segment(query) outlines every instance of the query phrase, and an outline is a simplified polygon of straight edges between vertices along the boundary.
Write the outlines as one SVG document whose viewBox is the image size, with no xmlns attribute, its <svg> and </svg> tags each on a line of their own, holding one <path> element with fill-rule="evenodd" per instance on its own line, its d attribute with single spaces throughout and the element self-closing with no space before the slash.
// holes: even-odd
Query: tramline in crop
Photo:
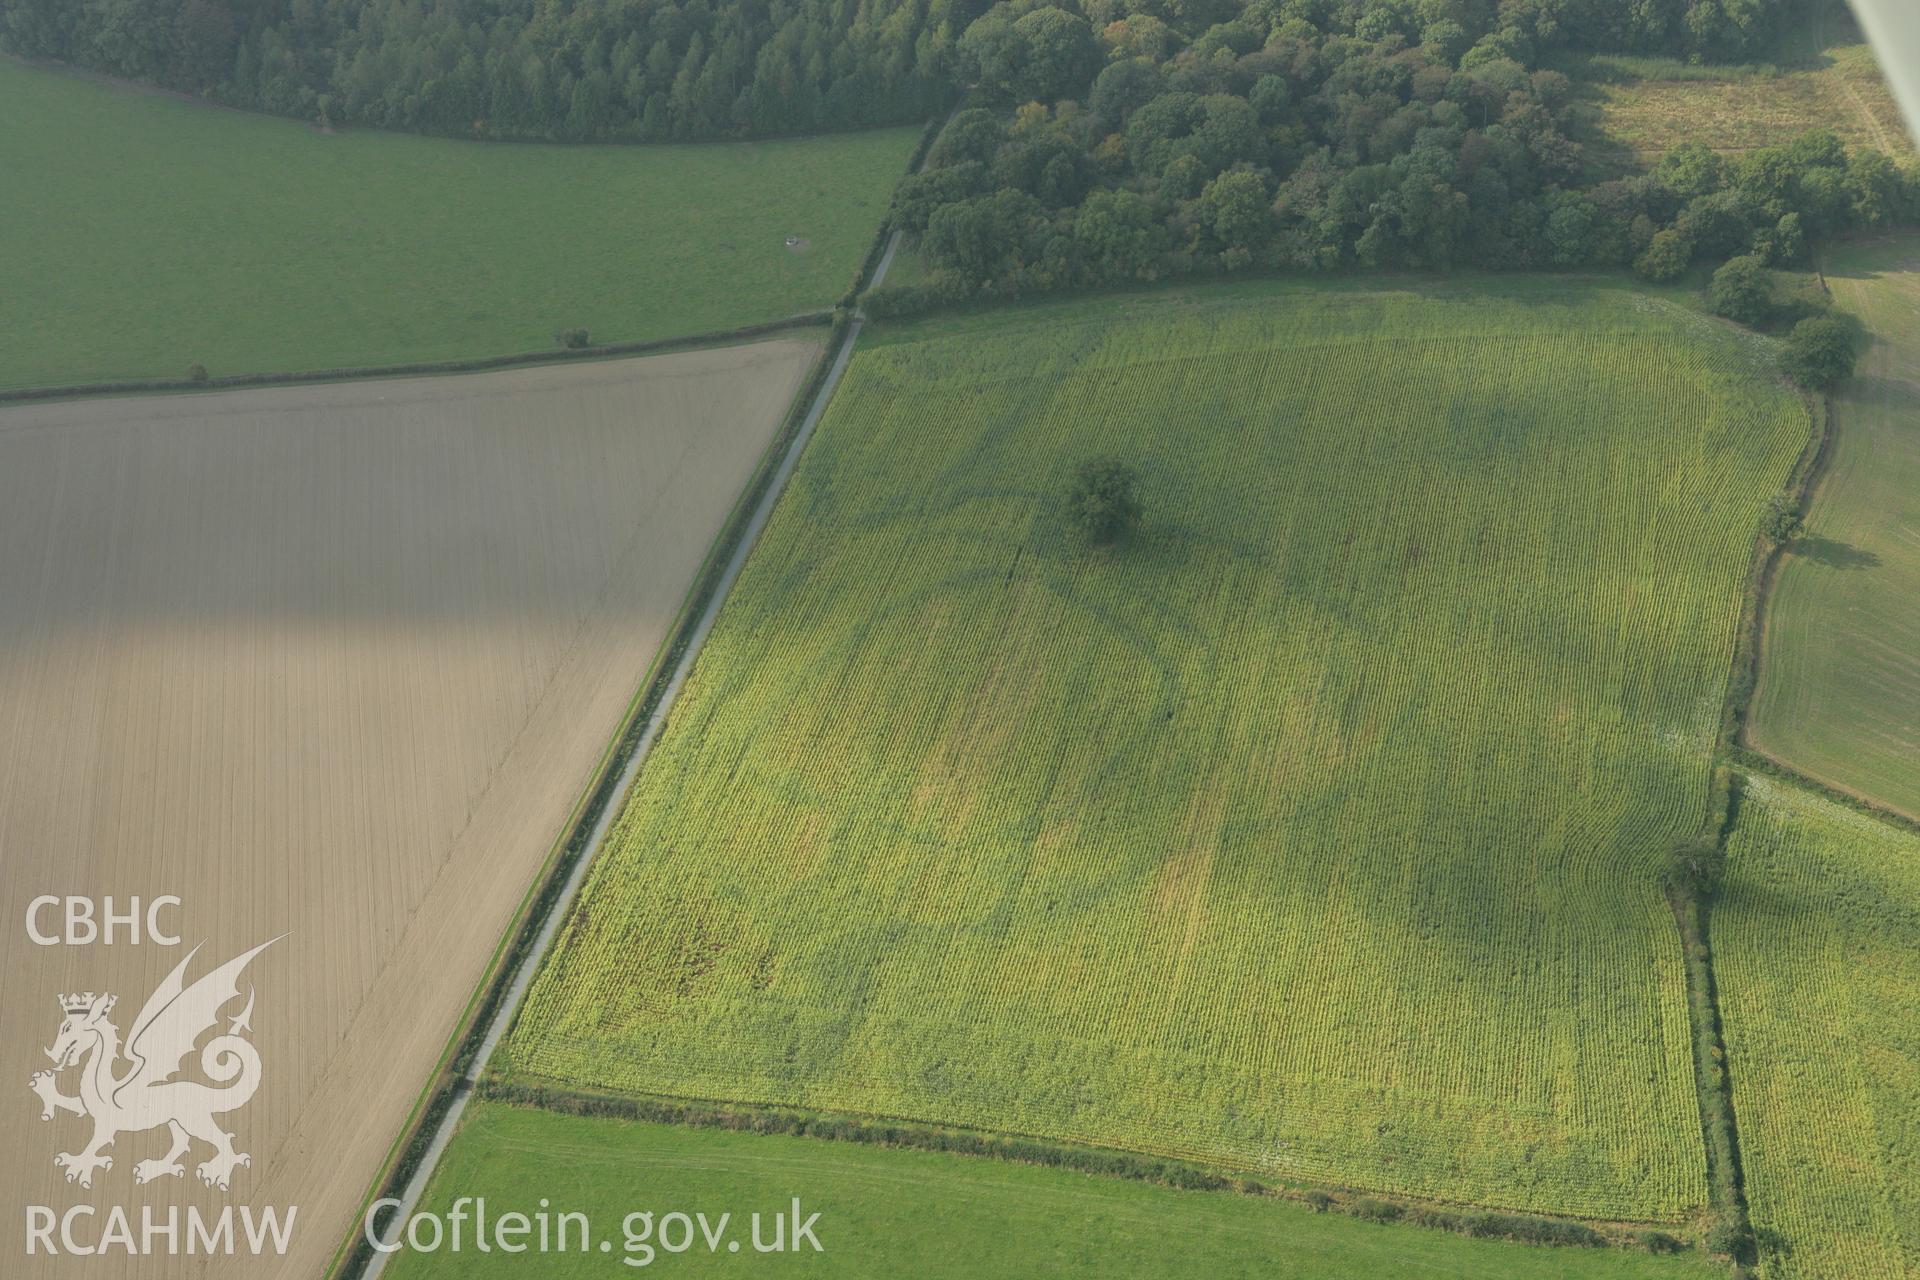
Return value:
<svg viewBox="0 0 1920 1280">
<path fill-rule="evenodd" d="M 1920 1270 L 1920 1191 L 1912 1177 L 1920 1152 L 1920 837 L 1784 784 L 1752 778 L 1729 844 L 1728 884 L 1714 913 L 1716 973 L 1739 1114 L 1747 1193 L 1772 1275 L 1795 1279 L 1844 1276 L 1858 1280 L 1903 1280 Z"/>
<path fill-rule="evenodd" d="M 910 1117 L 1197 1158 L 1230 1168 L 1596 1218 L 1679 1219 L 1706 1198 L 1679 944 L 1657 880 L 1665 852 L 1700 829 L 1741 584 L 1760 510 L 1808 436 L 1805 410 L 1735 335 L 1626 290 L 1479 284 L 1474 295 L 1270 286 L 1002 312 L 870 334 L 730 602 L 507 1048 L 510 1071 L 580 1085 Z M 1115 457 L 1138 471 L 1146 515 L 1136 536 L 1107 552 L 1070 538 L 1056 497 L 1089 457 Z"/>
</svg>

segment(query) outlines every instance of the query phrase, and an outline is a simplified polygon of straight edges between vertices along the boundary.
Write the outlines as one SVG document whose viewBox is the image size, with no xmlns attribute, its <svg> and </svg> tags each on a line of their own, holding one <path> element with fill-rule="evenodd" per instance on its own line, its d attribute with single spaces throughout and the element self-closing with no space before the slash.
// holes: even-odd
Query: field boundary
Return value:
<svg viewBox="0 0 1920 1280">
<path fill-rule="evenodd" d="M 402 1198 L 416 1176 L 432 1171 L 428 1158 L 435 1139 L 464 1105 L 489 1031 L 521 970 L 536 956 L 543 928 L 557 915 L 567 886 L 590 861 L 595 831 L 611 821 L 614 800 L 623 794 L 629 770 L 638 763 L 656 720 L 664 714 L 669 685 L 693 644 L 701 615 L 712 603 L 730 556 L 744 538 L 757 505 L 794 442 L 809 405 L 821 391 L 842 342 L 845 320 L 833 319 L 834 334 L 812 365 L 785 418 L 699 569 L 664 644 L 641 681 L 621 723 L 507 931 L 489 968 L 483 974 L 407 1126 L 396 1139 L 388 1160 L 362 1202 L 348 1236 L 339 1246 L 327 1273 L 343 1280 L 378 1274 L 381 1258 L 364 1240 L 362 1230 L 367 1208 L 382 1195 Z"/>
<path fill-rule="evenodd" d="M 738 573 L 779 497 L 850 358 L 863 321 L 858 313 L 839 308 L 772 323 L 775 329 L 828 322 L 831 335 L 796 393 L 783 422 L 702 563 L 669 634 L 568 823 L 478 985 L 407 1126 L 397 1138 L 326 1271 L 337 1280 L 375 1280 L 391 1255 L 375 1251 L 365 1238 L 366 1213 L 378 1197 L 401 1201 L 400 1219 L 418 1202 L 494 1049 L 517 1016 L 519 1003 L 618 810 L 614 801 L 626 795 Z M 888 215 L 876 236 L 881 252 L 864 263 L 851 294 L 883 278 L 902 236 Z M 915 152 L 916 169 L 952 115 L 929 126 Z"/>
<path fill-rule="evenodd" d="M 160 393 L 201 393 L 210 391 L 333 382 L 465 374 L 536 365 L 621 358 L 699 347 L 720 346 L 799 328 L 830 325 L 838 314 L 832 310 L 818 310 L 729 329 L 665 338 L 451 360 L 283 372 L 228 375 L 197 380 L 190 378 L 133 379 L 43 387 L 0 389 L 0 406 L 52 400 Z"/>
<path fill-rule="evenodd" d="M 929 1125 L 922 1121 L 837 1109 L 810 1115 L 790 1109 L 709 1098 L 616 1091 L 598 1093 L 575 1090 L 534 1076 L 520 1076 L 505 1064 L 476 1082 L 481 1097 L 563 1112 L 695 1124 L 715 1124 L 748 1130 L 792 1132 L 825 1138 L 960 1150 L 982 1147 L 979 1154 L 1083 1167 L 1074 1161 L 1114 1162 L 1118 1176 L 1145 1176 L 1129 1168 L 1164 1168 L 1172 1157 L 1150 1150 L 1073 1146 L 1018 1133 Z M 1484 1203 L 1419 1200 L 1394 1192 L 1375 1192 L 1334 1184 L 1310 1185 L 1294 1197 L 1303 1199 L 1337 1190 L 1375 1205 L 1361 1216 L 1401 1219 L 1413 1224 L 1451 1230 L 1475 1213 L 1500 1215 Z M 1726 586 L 1738 584 L 1736 595 L 1723 597 L 1719 612 L 1724 625 L 1752 612 L 1757 572 L 1766 550 L 1759 525 L 1756 499 L 1753 525 L 1742 547 L 1750 552 L 1743 562 L 1736 553 L 1722 580 Z M 1712 1110 L 1702 1092 L 1705 1077 L 1698 1067 L 1713 1058 L 1718 1035 L 1701 1036 L 1702 1028 L 1716 1026 L 1712 1018 L 1695 1022 L 1696 1108 L 1705 1141 L 1707 1114 L 1732 1114 Z M 1801 406 L 1808 417 L 1795 420 L 1789 410 L 1789 427 L 1799 422 L 1799 448 L 1787 476 L 1795 476 L 1808 466 L 1819 433 L 1813 405 L 1796 395 L 1785 402 Z M 1686 1225 L 1674 1226 L 1672 1219 L 1631 1224 L 1697 1235 L 1703 1226 L 1699 1214 L 1702 1198 L 1697 1191 L 1674 1216 Z M 1717 815 L 1724 826 L 1724 785 L 1718 785 L 1701 798 L 1707 800 L 1690 835 L 1715 830 L 1709 819 Z M 1202 1162 L 1181 1166 L 1204 1173 L 1212 1190 L 1235 1185 L 1235 1173 Z M 1710 979 L 1689 984 L 1710 1006 L 1715 992 Z M 1737 1161 L 1720 1161 L 1738 1185 Z M 1778 469 L 1762 486 L 1782 483 Z M 1735 565 L 1742 569 L 1741 579 L 1731 578 Z M 1732 516 L 1737 536 L 1741 516 Z M 970 1135 L 956 1145 L 955 1133 Z M 1556 1220 L 1579 1224 L 1577 1217 Z M 1562 1243 L 1593 1243 L 1576 1239 Z"/>
<path fill-rule="evenodd" d="M 1718 887 L 1717 868 L 1724 866 L 1727 842 L 1738 820 L 1739 780 L 1728 765 L 1716 761 L 1711 788 L 1710 841 L 1714 855 L 1705 885 L 1700 875 L 1667 877 L 1666 894 L 1681 939 L 1701 1139 L 1707 1162 L 1710 1222 L 1704 1242 L 1708 1252 L 1726 1254 L 1740 1266 L 1752 1260 L 1753 1244 L 1733 1095 L 1709 931 L 1710 908 Z"/>
<path fill-rule="evenodd" d="M 1675 1223 L 1571 1217 L 1506 1211 L 1482 1206 L 1267 1175 L 1229 1174 L 1200 1162 L 1118 1148 L 1069 1143 L 1020 1133 L 933 1124 L 876 1115 L 610 1091 L 580 1090 L 491 1072 L 475 1085 L 481 1100 L 577 1117 L 804 1137 L 819 1140 L 937 1152 L 1071 1170 L 1095 1176 L 1144 1182 L 1176 1189 L 1284 1199 L 1306 1204 L 1316 1210 L 1533 1245 L 1637 1248 L 1656 1253 L 1680 1251 L 1686 1244 Z"/>
<path fill-rule="evenodd" d="M 1769 754 L 1747 746 L 1736 746 L 1729 751 L 1729 760 L 1736 768 L 1800 788 L 1868 818 L 1920 836 L 1920 819 L 1882 805 L 1785 763 Z"/>
<path fill-rule="evenodd" d="M 1733 658 L 1723 701 L 1709 797 L 1709 820 L 1701 843 L 1711 846 L 1711 856 L 1684 875 L 1670 862 L 1666 892 L 1681 942 L 1702 1140 L 1707 1158 L 1711 1222 L 1706 1241 L 1708 1251 L 1732 1258 L 1739 1276 L 1753 1259 L 1755 1245 L 1748 1209 L 1736 1107 L 1725 1046 L 1711 942 L 1710 915 L 1724 872 L 1728 843 L 1739 817 L 1740 780 L 1735 770 L 1743 750 L 1742 738 L 1758 684 L 1767 603 L 1778 566 L 1790 542 L 1762 528 L 1756 532 L 1739 609 Z M 1778 495 L 1793 512 L 1802 510 L 1831 452 L 1833 409 L 1830 397 L 1803 395 L 1811 430 Z"/>
<path fill-rule="evenodd" d="M 857 308 L 865 291 L 878 282 L 879 266 L 898 237 L 890 198 L 888 211 L 877 228 L 847 290 L 842 294 L 837 304 L 840 309 L 851 311 Z M 937 139 L 956 115 L 966 107 L 967 95 L 963 92 L 959 101 L 947 115 L 928 121 L 908 159 L 906 171 L 909 176 L 919 171 Z"/>
<path fill-rule="evenodd" d="M 1745 675 L 1750 685 L 1738 719 L 1732 725 L 1726 752 L 1735 763 L 1804 786 L 1852 809 L 1911 831 L 1920 832 L 1920 814 L 1912 814 L 1805 770 L 1758 746 L 1749 737 L 1747 712 L 1766 681 L 1765 650 L 1767 608 L 1780 565 L 1792 547 L 1791 540 L 1775 543 L 1764 567 L 1757 600 Z M 1823 430 L 1819 450 L 1796 485 L 1790 484 L 1786 493 L 1796 514 L 1805 512 L 1828 469 L 1838 433 L 1838 414 L 1832 395 L 1822 396 Z M 1817 262 L 1814 269 L 1822 291 L 1832 297 L 1823 269 Z"/>
<path fill-rule="evenodd" d="M 1734 665 L 1723 705 L 1720 754 L 1745 746 L 1747 718 L 1761 681 L 1767 605 L 1779 565 L 1790 545 L 1790 541 L 1771 538 L 1763 530 L 1756 538 L 1736 637 Z M 1814 430 L 1779 494 L 1794 512 L 1803 511 L 1832 453 L 1834 411 L 1830 397 L 1805 397 Z"/>
<path fill-rule="evenodd" d="M 430 1132 L 471 1084 L 465 1070 L 481 1045 L 477 1035 L 506 992 L 506 981 L 524 956 L 591 830 L 618 790 L 613 787 L 636 745 L 646 717 L 657 704 L 663 690 L 663 672 L 688 641 L 690 620 L 712 588 L 727 547 L 737 540 L 752 497 L 765 483 L 783 446 L 791 439 L 801 406 L 818 387 L 835 348 L 831 339 L 814 361 L 783 422 L 701 564 L 661 648 L 640 681 L 617 729 L 595 766 L 590 782 L 575 804 L 477 984 L 407 1122 L 391 1146 L 380 1173 L 362 1199 L 351 1234 L 338 1246 L 325 1274 L 345 1280 L 362 1274 L 371 1252 L 360 1239 L 360 1222 L 379 1192 L 397 1192 L 425 1154 L 422 1135 Z"/>
</svg>

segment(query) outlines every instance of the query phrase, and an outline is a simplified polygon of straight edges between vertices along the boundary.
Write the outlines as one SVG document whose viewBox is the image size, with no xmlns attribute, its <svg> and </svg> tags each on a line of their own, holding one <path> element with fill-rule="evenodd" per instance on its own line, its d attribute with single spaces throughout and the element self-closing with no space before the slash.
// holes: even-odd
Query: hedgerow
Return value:
<svg viewBox="0 0 1920 1280">
<path fill-rule="evenodd" d="M 506 1047 L 515 1080 L 886 1115 L 1186 1160 L 1222 1170 L 1583 1217 L 1679 1222 L 1708 1200 L 1682 955 L 1659 881 L 1666 852 L 1701 831 L 1743 578 L 1761 505 L 1781 484 L 1809 429 L 1804 403 L 1757 371 L 1752 345 L 1721 326 L 1605 289 L 1558 301 L 1268 289 L 1131 301 L 1128 312 L 1036 308 L 870 333 L 750 563 Z M 1139 472 L 1145 519 L 1115 547 L 1087 547 L 1064 529 L 1057 497 L 1078 461 L 1113 455 Z"/>
</svg>

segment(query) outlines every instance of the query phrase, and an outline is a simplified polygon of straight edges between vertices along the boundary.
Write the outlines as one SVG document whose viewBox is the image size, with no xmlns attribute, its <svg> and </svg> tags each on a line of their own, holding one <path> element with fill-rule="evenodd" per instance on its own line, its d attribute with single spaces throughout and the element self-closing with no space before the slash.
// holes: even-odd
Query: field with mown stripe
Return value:
<svg viewBox="0 0 1920 1280">
<path fill-rule="evenodd" d="M 1761 509 L 1807 440 L 1807 411 L 1769 372 L 1767 344 L 1627 288 L 1488 279 L 1412 287 L 1255 285 L 1007 310 L 871 330 L 713 634 L 507 1046 L 506 1070 L 565 1083 L 903 1116 L 1195 1158 L 1221 1166 L 1497 1206 L 1599 1217 L 1675 1221 L 1706 1200 L 1679 942 L 1658 881 L 1669 848 L 1701 829 L 1742 584 Z M 1076 463 L 1105 454 L 1141 471 L 1146 523 L 1117 551 L 1085 550 L 1063 528 L 1057 499 Z"/>
<path fill-rule="evenodd" d="M 1859 316 L 1872 337 L 1855 375 L 1834 392 L 1831 454 L 1815 489 L 1803 535 L 1789 547 L 1769 597 L 1761 678 L 1748 728 L 1749 742 L 1810 774 L 1911 815 L 1920 816 L 1920 333 L 1920 237 L 1900 236 L 1836 249 L 1826 255 L 1826 275 L 1838 306 Z"/>
<path fill-rule="evenodd" d="M 1784 783 L 1753 778 L 1729 844 L 1728 884 L 1713 914 L 1716 972 L 1739 1121 L 1747 1194 L 1769 1263 L 1765 1275 L 1780 1280 L 1910 1280 L 1920 1269 L 1920 967 L 1920 837 Z"/>
<path fill-rule="evenodd" d="M 758 143 L 658 146 L 492 144 L 370 132 L 323 133 L 297 121 L 230 111 L 0 57 L 0 335 L 0 389 L 128 378 L 184 378 L 196 361 L 216 376 L 458 359 L 554 349 L 556 330 L 585 326 L 596 343 L 635 341 L 717 331 L 831 306 L 853 277 L 915 142 L 915 128 Z"/>
</svg>

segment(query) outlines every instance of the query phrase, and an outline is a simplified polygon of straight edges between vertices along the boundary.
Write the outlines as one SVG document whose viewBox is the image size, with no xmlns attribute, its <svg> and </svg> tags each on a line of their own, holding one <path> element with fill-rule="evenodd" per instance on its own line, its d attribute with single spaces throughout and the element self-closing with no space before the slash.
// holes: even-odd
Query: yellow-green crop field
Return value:
<svg viewBox="0 0 1920 1280">
<path fill-rule="evenodd" d="M 1729 843 L 1728 887 L 1713 913 L 1716 968 L 1752 1215 L 1760 1230 L 1768 1280 L 1908 1280 L 1920 1272 L 1920 1000 L 1920 836 L 1787 785 L 1753 778 Z"/>
<path fill-rule="evenodd" d="M 908 1117 L 1200 1159 L 1227 1168 L 1498 1206 L 1635 1220 L 1679 1220 L 1707 1198 L 1678 935 L 1657 883 L 1667 850 L 1705 824 L 1711 757 L 1757 519 L 1810 433 L 1805 406 L 1768 372 L 1766 344 L 1624 287 L 1477 278 L 1457 285 L 1246 286 L 1011 309 L 870 331 L 710 639 L 506 1047 L 504 1071 L 576 1085 Z M 1057 499 L 1077 463 L 1114 455 L 1141 472 L 1145 524 L 1116 552 L 1084 550 L 1065 533 Z"/>
</svg>

